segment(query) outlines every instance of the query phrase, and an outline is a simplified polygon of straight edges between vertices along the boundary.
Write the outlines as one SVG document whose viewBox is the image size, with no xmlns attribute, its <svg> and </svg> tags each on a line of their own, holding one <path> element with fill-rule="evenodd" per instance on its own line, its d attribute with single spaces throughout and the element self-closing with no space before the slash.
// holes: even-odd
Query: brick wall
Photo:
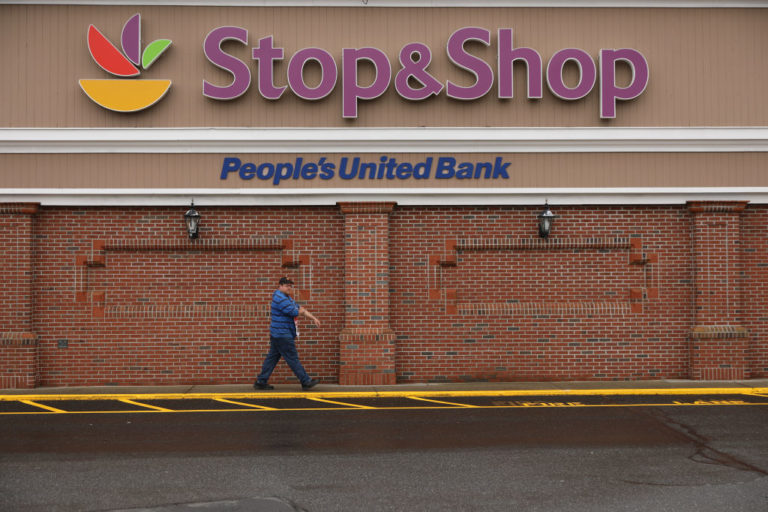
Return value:
<svg viewBox="0 0 768 512">
<path fill-rule="evenodd" d="M 549 241 L 539 239 L 536 228 L 537 207 L 390 207 L 374 212 L 345 205 L 322 207 L 202 207 L 201 239 L 189 242 L 183 223 L 184 208 L 41 208 L 35 213 L 0 214 L 5 265 L 0 272 L 16 299 L 3 295 L 1 356 L 5 368 L 0 387 L 48 385 L 251 383 L 268 348 L 268 303 L 280 275 L 294 278 L 301 301 L 323 321 L 319 329 L 302 320 L 298 351 L 309 373 L 324 382 L 367 383 L 485 380 L 727 378 L 768 376 L 767 318 L 768 304 L 768 207 L 751 205 L 737 215 L 735 249 L 740 265 L 732 270 L 728 319 L 713 317 L 708 335 L 695 338 L 697 293 L 695 219 L 687 205 L 656 207 L 553 207 L 557 217 Z M 280 363 L 271 382 L 297 382 L 286 365 Z M 712 334 L 725 323 L 739 331 L 735 357 L 733 332 Z M 697 339 L 710 343 L 697 361 L 692 351 Z M 19 251 L 9 240 L 27 240 L 27 249 Z M 694 364 L 711 370 L 691 375 Z"/>
<path fill-rule="evenodd" d="M 744 323 L 744 314 L 741 289 L 746 255 L 743 251 L 742 233 L 743 213 L 748 203 L 741 201 L 726 201 L 722 202 L 689 202 L 688 207 L 692 215 L 693 270 L 695 294 L 693 302 L 694 324 L 692 331 L 690 376 L 696 379 L 745 379 L 749 374 L 747 356 L 749 332 Z"/>
<path fill-rule="evenodd" d="M 768 378 L 768 207 L 763 206 L 757 207 L 749 205 L 742 217 L 742 235 L 741 256 L 742 272 L 740 285 L 741 289 L 740 303 L 742 310 L 742 323 L 749 330 L 748 344 L 746 354 L 747 364 L 752 378 Z"/>
<path fill-rule="evenodd" d="M 2 288 L 0 295 L 0 388 L 27 388 L 35 386 L 37 377 L 37 342 L 33 325 L 33 295 L 34 291 L 33 268 L 33 240 L 34 216 L 38 208 L 36 204 L 0 204 L 0 281 Z"/>
<path fill-rule="evenodd" d="M 345 319 L 340 338 L 339 383 L 344 384 L 396 384 L 395 363 L 396 337 L 390 326 L 390 250 L 389 246 L 390 218 L 395 203 L 341 203 L 339 207 L 345 218 L 345 236 L 344 240 L 345 254 Z"/>
<path fill-rule="evenodd" d="M 15 333 L 5 332 L 0 334 L 0 388 L 33 388 L 37 385 L 38 371 L 38 352 L 37 341 L 34 335 L 30 333 Z"/>
<path fill-rule="evenodd" d="M 182 218 L 185 208 L 45 208 L 38 214 L 36 236 L 37 318 L 41 360 L 40 383 L 44 385 L 252 383 L 268 348 L 268 305 L 279 276 L 288 275 L 295 280 L 298 294 L 311 311 L 316 310 L 324 325 L 319 329 L 302 321 L 298 345 L 303 362 L 312 375 L 331 383 L 338 379 L 338 336 L 343 320 L 343 218 L 336 207 L 292 209 L 246 208 L 210 208 L 195 206 L 202 216 L 200 239 L 189 242 Z M 273 382 L 297 382 L 287 366 L 280 364 L 273 375 Z"/>
<path fill-rule="evenodd" d="M 690 218 L 685 208 L 608 208 L 564 207 L 554 209 L 558 215 L 549 242 L 539 240 L 535 219 L 541 208 L 397 208 L 392 219 L 392 248 L 393 328 L 398 334 L 397 375 L 400 382 L 471 380 L 624 379 L 686 378 L 688 370 L 688 335 L 692 321 L 691 302 Z"/>
</svg>

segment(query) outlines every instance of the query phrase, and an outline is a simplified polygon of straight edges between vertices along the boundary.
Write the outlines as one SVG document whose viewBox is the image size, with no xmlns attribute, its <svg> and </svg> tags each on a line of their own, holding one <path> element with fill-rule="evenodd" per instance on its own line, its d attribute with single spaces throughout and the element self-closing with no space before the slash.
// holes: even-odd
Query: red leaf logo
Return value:
<svg viewBox="0 0 768 512">
<path fill-rule="evenodd" d="M 124 77 L 138 76 L 141 72 L 93 25 L 90 25 L 88 32 L 88 48 L 95 62 L 106 71 L 114 75 Z"/>
</svg>

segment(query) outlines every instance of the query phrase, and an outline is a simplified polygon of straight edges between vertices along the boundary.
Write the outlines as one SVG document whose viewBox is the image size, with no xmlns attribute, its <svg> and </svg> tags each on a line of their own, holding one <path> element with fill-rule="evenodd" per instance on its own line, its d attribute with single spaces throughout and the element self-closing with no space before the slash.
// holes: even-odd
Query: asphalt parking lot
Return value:
<svg viewBox="0 0 768 512">
<path fill-rule="evenodd" d="M 258 412 L 271 411 L 370 410 L 480 408 L 524 408 L 547 407 L 552 408 L 573 407 L 712 406 L 749 406 L 768 405 L 768 395 L 753 391 L 710 393 L 704 390 L 695 394 L 685 393 L 674 394 L 675 389 L 663 394 L 643 392 L 634 394 L 600 393 L 581 394 L 577 392 L 565 393 L 532 393 L 500 392 L 484 394 L 480 392 L 347 393 L 341 392 L 317 393 L 210 393 L 190 396 L 154 394 L 124 395 L 61 395 L 7 396 L 0 400 L 0 415 L 110 413 Z"/>
<path fill-rule="evenodd" d="M 242 510 L 537 510 L 548 511 L 643 510 L 716 511 L 727 509 L 761 512 L 768 509 L 768 402 L 763 388 L 683 390 L 512 390 L 367 392 L 259 393 L 243 391 L 221 393 L 45 394 L 2 395 L 0 402 L 0 492 L 3 510 L 113 511 Z"/>
</svg>

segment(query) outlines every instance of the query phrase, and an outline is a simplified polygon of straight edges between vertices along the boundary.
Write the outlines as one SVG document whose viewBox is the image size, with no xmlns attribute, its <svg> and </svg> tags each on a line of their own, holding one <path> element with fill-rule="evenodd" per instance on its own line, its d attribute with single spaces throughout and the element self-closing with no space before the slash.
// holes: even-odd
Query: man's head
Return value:
<svg viewBox="0 0 768 512">
<path fill-rule="evenodd" d="M 293 284 L 294 284 L 292 280 L 286 277 L 281 277 L 279 281 L 279 285 L 278 289 L 286 294 L 291 294 L 293 290 Z"/>
</svg>

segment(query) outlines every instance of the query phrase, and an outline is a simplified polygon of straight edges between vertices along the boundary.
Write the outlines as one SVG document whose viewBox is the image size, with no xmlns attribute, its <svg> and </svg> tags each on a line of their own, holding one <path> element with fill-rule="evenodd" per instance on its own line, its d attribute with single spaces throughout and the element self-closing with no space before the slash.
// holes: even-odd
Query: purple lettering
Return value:
<svg viewBox="0 0 768 512">
<path fill-rule="evenodd" d="M 543 88 L 542 84 L 543 78 L 542 60 L 541 56 L 536 50 L 529 48 L 513 48 L 513 30 L 509 29 L 498 29 L 498 71 L 499 75 L 498 98 L 514 98 L 513 75 L 513 62 L 520 60 L 525 62 L 528 76 L 527 93 L 527 98 L 543 98 Z"/>
<path fill-rule="evenodd" d="M 300 50 L 291 58 L 288 68 L 288 82 L 293 92 L 302 99 L 309 100 L 318 100 L 327 96 L 332 92 L 336 85 L 338 70 L 335 62 L 331 54 L 325 50 L 318 48 L 305 48 Z M 315 60 L 320 65 L 321 71 L 321 80 L 319 86 L 312 88 L 307 86 L 303 77 L 303 70 L 306 63 L 311 60 Z"/>
<path fill-rule="evenodd" d="M 599 77 L 600 99 L 600 117 L 606 119 L 616 118 L 616 101 L 627 101 L 639 97 L 645 90 L 649 80 L 649 64 L 638 50 L 626 48 L 600 50 L 597 62 L 583 49 L 565 48 L 553 54 L 544 71 L 544 60 L 537 50 L 527 47 L 515 48 L 513 28 L 499 28 L 497 36 L 498 99 L 513 98 L 515 91 L 515 64 L 520 78 L 520 64 L 526 67 L 527 99 L 542 98 L 545 75 L 548 88 L 559 99 L 572 101 L 584 98 L 592 92 Z M 287 85 L 276 85 L 276 61 L 284 61 L 285 48 L 275 47 L 273 35 L 259 39 L 251 54 L 258 67 L 258 90 L 262 97 L 278 101 L 288 88 L 299 98 L 310 101 L 322 100 L 332 94 L 341 79 L 342 114 L 344 118 L 358 118 L 359 100 L 372 100 L 386 93 L 393 78 L 392 64 L 384 51 L 375 47 L 342 48 L 340 64 L 336 62 L 332 53 L 322 48 L 308 47 L 294 52 L 287 64 Z M 494 85 L 495 72 L 492 66 L 481 57 L 488 55 L 489 50 L 478 45 L 491 46 L 491 32 L 483 27 L 470 27 L 457 28 L 448 38 L 445 51 L 452 64 L 473 76 L 474 80 L 464 79 L 460 85 L 450 80 L 442 81 L 428 71 L 433 57 L 430 47 L 423 43 L 413 42 L 403 45 L 398 55 L 400 67 L 394 77 L 394 88 L 403 100 L 420 101 L 441 94 L 444 88 L 448 97 L 460 100 L 476 100 L 486 95 Z M 251 83 L 250 65 L 222 49 L 227 40 L 248 44 L 248 30 L 239 27 L 223 26 L 214 29 L 206 36 L 203 45 L 205 57 L 213 64 L 233 76 L 232 83 L 223 86 L 215 85 L 203 79 L 203 94 L 211 99 L 230 100 L 245 94 Z M 628 85 L 616 83 L 618 62 L 624 62 L 632 72 Z M 360 77 L 360 68 L 373 65 L 374 77 L 372 81 Z M 564 71 L 574 64 L 578 67 L 578 82 L 572 86 L 571 69 Z M 131 59 L 135 59 L 135 41 L 129 38 L 122 42 L 131 49 Z M 320 80 L 315 86 L 316 70 L 306 71 L 316 63 L 320 68 Z M 267 167 L 258 167 L 255 171 L 258 178 L 270 171 Z M 270 170 L 278 180 L 285 180 L 282 170 Z M 297 179 L 304 168 L 297 164 L 292 178 Z M 386 169 L 388 179 L 395 174 L 398 166 Z M 360 162 L 353 162 L 353 175 L 358 176 Z M 441 161 L 440 175 L 447 174 L 446 161 Z M 222 172 L 222 180 L 231 172 L 227 166 Z M 325 169 L 317 165 L 322 177 L 328 174 Z M 481 56 L 469 53 L 479 47 Z M 247 176 L 254 172 L 249 166 L 244 172 Z M 413 177 L 419 177 L 418 168 L 413 168 Z M 134 28 L 133 18 L 125 30 Z M 311 77 L 309 85 L 305 79 L 307 73 Z M 226 166 L 234 165 L 234 161 L 227 161 Z"/>
<path fill-rule="evenodd" d="M 488 93 L 493 85 L 494 77 L 493 71 L 489 65 L 481 59 L 467 53 L 464 49 L 464 45 L 467 41 L 474 40 L 482 42 L 486 46 L 490 45 L 490 31 L 482 28 L 474 27 L 465 27 L 454 32 L 449 38 L 447 45 L 447 53 L 451 61 L 458 66 L 472 73 L 475 77 L 475 84 L 468 87 L 459 86 L 450 81 L 447 82 L 446 92 L 449 97 L 462 100 L 473 100 L 481 97 Z"/>
<path fill-rule="evenodd" d="M 259 73 L 258 86 L 260 94 L 266 99 L 275 100 L 279 99 L 285 90 L 287 86 L 275 87 L 274 82 L 274 61 L 283 59 L 284 52 L 283 48 L 274 48 L 272 42 L 273 36 L 259 39 L 258 45 L 252 49 L 252 59 L 259 62 Z"/>
<path fill-rule="evenodd" d="M 371 100 L 380 96 L 388 89 L 391 78 L 391 69 L 389 61 L 385 53 L 379 49 L 367 47 L 358 49 L 344 48 L 342 52 L 342 96 L 343 105 L 342 110 L 344 118 L 357 118 L 357 99 Z M 360 60 L 367 60 L 373 63 L 376 75 L 372 84 L 365 87 L 360 86 L 358 79 L 358 64 Z"/>
<path fill-rule="evenodd" d="M 203 94 L 207 97 L 219 100 L 229 100 L 237 98 L 246 92 L 250 86 L 251 80 L 251 72 L 245 63 L 221 50 L 222 42 L 229 40 L 235 40 L 247 45 L 248 31 L 239 27 L 224 26 L 212 30 L 206 37 L 203 44 L 204 54 L 209 61 L 216 66 L 232 74 L 234 78 L 230 85 L 224 87 L 216 86 L 203 79 Z"/>
<path fill-rule="evenodd" d="M 425 99 L 432 95 L 437 95 L 442 91 L 443 85 L 425 70 L 430 64 L 432 56 L 429 47 L 421 43 L 410 43 L 402 48 L 399 57 L 401 69 L 397 74 L 395 78 L 395 86 L 398 93 L 403 98 L 416 101 Z M 412 88 L 409 83 L 409 77 L 412 77 L 422 85 L 417 89 Z"/>
<path fill-rule="evenodd" d="M 616 118 L 616 100 L 631 100 L 642 94 L 647 86 L 649 78 L 649 67 L 646 59 L 641 53 L 633 49 L 617 49 L 613 50 L 604 49 L 600 50 L 600 118 Z M 632 78 L 629 85 L 625 88 L 619 87 L 615 84 L 616 61 L 624 61 L 630 65 L 632 72 Z"/>
<path fill-rule="evenodd" d="M 572 48 L 568 48 L 559 51 L 553 55 L 547 67 L 547 81 L 550 91 L 556 96 L 564 100 L 577 100 L 586 96 L 593 88 L 596 81 L 597 72 L 595 64 L 589 54 L 583 50 Z M 579 82 L 575 87 L 571 88 L 566 85 L 563 80 L 563 68 L 568 61 L 574 61 L 577 65 L 579 69 Z"/>
</svg>

